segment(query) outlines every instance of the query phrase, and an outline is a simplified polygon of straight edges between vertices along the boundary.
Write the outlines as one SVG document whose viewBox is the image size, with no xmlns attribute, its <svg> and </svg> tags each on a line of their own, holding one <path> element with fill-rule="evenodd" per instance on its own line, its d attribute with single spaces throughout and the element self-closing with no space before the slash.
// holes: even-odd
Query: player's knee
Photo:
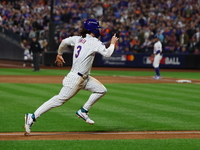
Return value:
<svg viewBox="0 0 200 150">
<path fill-rule="evenodd" d="M 104 87 L 105 88 L 101 88 L 103 89 L 97 93 L 100 93 L 104 95 L 107 93 L 107 89 Z"/>
<path fill-rule="evenodd" d="M 65 103 L 67 100 L 65 96 L 56 95 L 55 97 L 57 98 L 53 100 L 55 100 L 55 101 L 59 106 Z"/>
<path fill-rule="evenodd" d="M 104 91 L 105 95 L 107 93 L 107 89 L 105 89 Z"/>
</svg>

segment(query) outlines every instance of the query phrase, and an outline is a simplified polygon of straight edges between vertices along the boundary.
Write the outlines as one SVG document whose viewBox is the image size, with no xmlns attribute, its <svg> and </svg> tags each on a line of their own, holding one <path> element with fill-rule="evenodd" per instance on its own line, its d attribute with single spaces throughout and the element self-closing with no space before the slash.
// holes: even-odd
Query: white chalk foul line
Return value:
<svg viewBox="0 0 200 150">
<path fill-rule="evenodd" d="M 39 133 L 35 132 L 33 132 L 29 135 L 36 136 L 53 135 L 149 135 L 149 134 L 153 135 L 158 134 L 156 135 L 160 134 L 164 135 L 171 134 L 200 134 L 200 131 L 162 131 L 164 132 L 160 131 L 154 131 L 156 132 L 151 131 L 153 132 L 76 132 L 78 133 L 74 132 L 54 132 L 56 133 L 52 132 L 47 133 L 37 132 Z M 14 132 L 10 133 L 0 133 L 0 136 L 21 136 L 25 134 L 23 133 Z"/>
<path fill-rule="evenodd" d="M 120 76 L 118 77 L 131 78 L 137 79 L 150 80 L 156 80 L 152 78 L 154 77 L 147 77 L 133 76 Z M 169 79 L 163 78 L 159 80 L 164 81 L 175 82 L 177 82 L 175 81 L 179 79 Z M 192 81 L 191 83 L 196 84 L 200 84 L 200 82 L 196 81 Z M 193 80 L 191 79 L 190 79 L 189 80 Z M 185 79 L 187 80 L 189 79 Z"/>
<path fill-rule="evenodd" d="M 150 80 L 156 80 L 152 78 L 154 77 L 146 77 L 132 76 L 120 76 L 118 77 L 131 78 L 139 79 Z M 173 79 L 167 79 L 163 78 L 159 80 L 164 81 L 170 81 L 175 82 L 175 80 Z"/>
</svg>

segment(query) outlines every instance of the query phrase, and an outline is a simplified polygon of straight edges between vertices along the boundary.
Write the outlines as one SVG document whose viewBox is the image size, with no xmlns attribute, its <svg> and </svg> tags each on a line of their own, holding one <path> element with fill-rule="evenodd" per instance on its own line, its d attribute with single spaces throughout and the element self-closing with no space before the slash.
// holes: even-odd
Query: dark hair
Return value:
<svg viewBox="0 0 200 150">
<path fill-rule="evenodd" d="M 86 34 L 90 34 L 91 32 L 87 30 L 82 27 L 82 31 L 81 29 L 80 34 L 82 37 L 83 38 L 87 37 L 86 36 Z"/>
</svg>

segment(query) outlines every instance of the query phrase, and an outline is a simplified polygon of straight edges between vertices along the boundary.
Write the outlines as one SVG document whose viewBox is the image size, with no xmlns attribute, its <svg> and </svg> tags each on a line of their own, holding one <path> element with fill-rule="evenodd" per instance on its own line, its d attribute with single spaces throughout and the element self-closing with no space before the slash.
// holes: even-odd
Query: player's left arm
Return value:
<svg viewBox="0 0 200 150">
<path fill-rule="evenodd" d="M 162 51 L 161 50 L 157 50 L 155 54 L 157 55 L 158 54 Z"/>
<path fill-rule="evenodd" d="M 118 36 L 117 38 L 115 33 L 114 35 L 111 39 L 110 46 L 107 48 L 103 48 L 105 49 L 101 52 L 100 52 L 103 56 L 107 57 L 110 57 L 114 51 L 115 45 L 118 40 L 119 40 Z"/>
</svg>

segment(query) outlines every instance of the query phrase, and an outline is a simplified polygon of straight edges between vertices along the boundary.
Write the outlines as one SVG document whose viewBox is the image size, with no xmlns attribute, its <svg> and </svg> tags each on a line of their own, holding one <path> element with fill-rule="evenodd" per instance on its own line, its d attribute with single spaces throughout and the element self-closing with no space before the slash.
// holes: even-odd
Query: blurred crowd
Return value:
<svg viewBox="0 0 200 150">
<path fill-rule="evenodd" d="M 80 29 L 81 29 L 83 21 L 89 18 L 93 18 L 98 19 L 102 27 L 101 32 L 101 41 L 108 45 L 112 35 L 116 33 L 120 38 L 116 48 L 115 53 L 152 53 L 153 45 L 153 37 L 157 34 L 163 45 L 163 49 L 164 53 L 200 54 L 200 0 L 122 0 L 116 0 L 112 1 L 106 0 L 54 0 L 54 9 L 53 14 L 55 29 L 55 52 L 62 39 L 72 35 L 78 35 Z M 0 2 L 0 26 L 6 29 L 11 30 L 15 33 L 20 35 L 22 42 L 29 42 L 33 37 L 37 37 L 44 51 L 49 51 L 48 46 L 49 27 L 50 17 L 50 0 L 29 0 L 7 1 L 5 0 Z M 70 46 L 67 51 L 71 51 Z"/>
</svg>

